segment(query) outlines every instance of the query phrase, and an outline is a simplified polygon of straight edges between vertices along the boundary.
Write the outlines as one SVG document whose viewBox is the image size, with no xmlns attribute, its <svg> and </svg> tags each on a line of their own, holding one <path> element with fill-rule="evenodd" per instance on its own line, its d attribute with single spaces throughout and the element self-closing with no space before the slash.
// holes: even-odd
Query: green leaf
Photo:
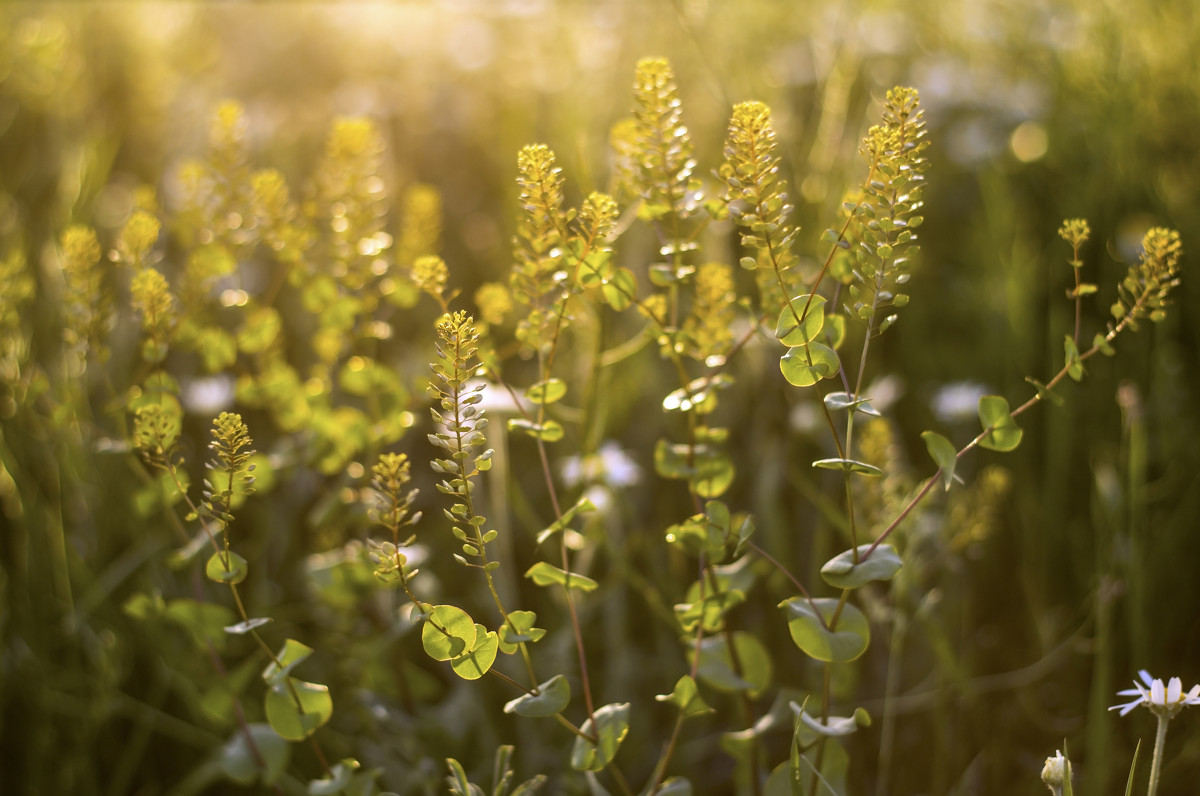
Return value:
<svg viewBox="0 0 1200 796">
<path fill-rule="evenodd" d="M 536 543 L 540 544 L 557 533 L 566 529 L 576 516 L 581 513 L 593 511 L 597 508 L 592 501 L 586 497 L 581 497 L 575 504 L 566 510 L 560 518 L 539 533 L 536 538 Z"/>
<path fill-rule="evenodd" d="M 810 298 L 809 294 L 794 297 L 782 310 L 777 321 L 775 335 L 784 345 L 790 347 L 803 346 L 814 340 L 824 327 L 824 307 L 826 300 L 818 295 L 812 296 L 806 313 L 798 320 Z"/>
<path fill-rule="evenodd" d="M 883 470 L 871 464 L 851 459 L 835 458 L 816 460 L 811 464 L 815 468 L 837 470 L 849 473 L 856 473 L 873 477 L 879 477 L 883 475 Z"/>
<path fill-rule="evenodd" d="M 675 604 L 674 610 L 682 628 L 687 633 L 695 633 L 698 624 L 703 620 L 704 633 L 714 633 L 723 629 L 723 617 L 729 610 L 745 601 L 745 594 L 737 589 L 706 595 L 703 601 Z"/>
<path fill-rule="evenodd" d="M 846 333 L 846 317 L 840 314 L 834 314 L 827 317 L 825 321 L 824 334 L 824 343 L 834 349 L 839 349 L 845 339 Z"/>
<path fill-rule="evenodd" d="M 278 337 L 282 328 L 282 319 L 279 312 L 272 307 L 262 307 L 249 314 L 238 334 L 237 339 L 239 348 L 244 352 L 250 354 L 262 353 L 270 347 Z"/>
<path fill-rule="evenodd" d="M 158 510 L 172 507 L 182 500 L 190 483 L 189 477 L 185 471 L 177 471 L 178 483 L 171 473 L 163 473 L 156 479 L 137 490 L 134 496 L 134 509 L 138 517 L 148 517 Z M 205 545 L 208 541 L 207 534 L 201 534 L 201 542 Z"/>
<path fill-rule="evenodd" d="M 655 700 L 662 702 L 670 702 L 678 707 L 683 718 L 689 718 L 712 713 L 716 711 L 705 702 L 694 679 L 688 675 L 683 675 L 676 683 L 673 690 L 670 694 L 656 695 Z"/>
<path fill-rule="evenodd" d="M 1135 751 L 1132 760 L 1125 793 L 1125 796 L 1131 796 L 1135 775 L 1137 762 L 1140 751 L 1141 741 L 1140 739 L 1135 747 Z"/>
<path fill-rule="evenodd" d="M 1093 339 L 1093 347 L 1097 348 L 1102 353 L 1107 356 L 1114 356 L 1116 353 L 1115 347 L 1112 347 L 1105 335 L 1101 333 L 1097 333 Z"/>
<path fill-rule="evenodd" d="M 694 379 L 684 387 L 674 390 L 663 399 L 662 405 L 665 411 L 680 411 L 685 412 L 694 411 L 700 414 L 708 414 L 717 407 L 716 391 L 731 386 L 732 380 L 726 373 Z"/>
<path fill-rule="evenodd" d="M 531 718 L 549 717 L 558 714 L 570 703 L 570 682 L 562 675 L 556 675 L 546 682 L 538 685 L 538 694 L 526 694 L 505 703 L 504 712 Z"/>
<path fill-rule="evenodd" d="M 981 425 L 987 433 L 980 443 L 981 447 L 1002 452 L 1014 450 L 1021 442 L 1022 432 L 1011 416 L 1007 400 L 1000 396 L 986 395 L 980 398 L 978 408 Z"/>
<path fill-rule="evenodd" d="M 827 561 L 821 569 L 821 575 L 826 582 L 835 588 L 852 589 L 872 581 L 889 581 L 900 569 L 903 563 L 892 546 L 887 544 L 879 545 L 865 560 L 861 559 L 870 549 L 870 543 L 858 546 L 859 563 L 855 563 L 853 550 L 848 550 Z"/>
<path fill-rule="evenodd" d="M 564 397 L 567 392 L 567 386 L 563 380 L 556 378 L 550 378 L 530 386 L 525 392 L 525 396 L 533 403 L 542 405 L 555 403 Z"/>
<path fill-rule="evenodd" d="M 290 755 L 290 744 L 266 723 L 254 723 L 246 726 L 245 731 L 239 728 L 222 748 L 218 760 L 218 765 L 225 776 L 243 785 L 251 785 L 257 780 L 268 786 L 274 784 L 286 768 Z M 254 752 L 246 737 L 248 732 L 253 745 Z"/>
<path fill-rule="evenodd" d="M 520 418 L 512 418 L 508 420 L 509 431 L 518 430 L 534 438 L 547 442 L 555 442 L 561 440 L 564 435 L 564 428 L 554 420 L 547 420 L 543 423 L 539 424 L 533 421 Z"/>
<path fill-rule="evenodd" d="M 773 673 L 772 661 L 765 646 L 756 636 L 744 631 L 738 631 L 733 634 L 733 643 L 739 667 L 735 669 L 725 635 L 707 637 L 701 640 L 697 677 L 719 690 L 748 692 L 751 697 L 759 695 L 771 684 Z M 695 654 L 689 647 L 689 659 Z"/>
<path fill-rule="evenodd" d="M 257 618 L 252 618 L 236 624 L 227 626 L 223 629 L 226 633 L 234 635 L 243 635 L 272 621 L 271 617 L 261 617 Z"/>
<path fill-rule="evenodd" d="M 821 380 L 835 376 L 841 364 L 835 351 L 827 346 L 814 342 L 805 346 L 792 348 L 780 359 L 780 369 L 786 380 L 795 387 L 809 387 Z"/>
<path fill-rule="evenodd" d="M 590 592 L 598 588 L 598 584 L 595 580 L 579 574 L 565 571 L 546 562 L 542 561 L 535 564 L 526 571 L 525 577 L 530 578 L 536 585 L 543 586 L 558 585 L 568 588 L 578 589 L 585 592 Z"/>
<path fill-rule="evenodd" d="M 843 607 L 835 629 L 831 631 L 827 626 L 838 606 L 839 601 L 834 598 L 817 598 L 810 601 L 801 597 L 795 597 L 780 603 L 790 616 L 788 627 L 793 640 L 800 649 L 811 657 L 826 662 L 842 662 L 851 661 L 862 655 L 869 643 L 870 631 L 867 619 L 859 609 L 848 602 Z"/>
<path fill-rule="evenodd" d="M 1036 388 L 1039 399 L 1048 401 L 1055 406 L 1061 406 L 1065 403 L 1063 397 L 1048 389 L 1045 384 L 1034 378 L 1027 376 L 1024 380 Z"/>
<path fill-rule="evenodd" d="M 359 762 L 352 758 L 345 758 L 331 767 L 329 777 L 310 781 L 307 791 L 310 796 L 334 796 L 347 790 L 350 785 L 354 773 L 360 766 Z"/>
<path fill-rule="evenodd" d="M 637 291 L 637 282 L 634 273 L 626 268 L 617 268 L 611 276 L 602 283 L 602 291 L 606 301 L 616 311 L 622 311 L 631 305 Z"/>
<path fill-rule="evenodd" d="M 267 719 L 273 729 L 285 739 L 293 741 L 304 740 L 329 721 L 333 709 L 332 700 L 327 686 L 298 680 L 290 677 L 268 689 L 265 698 L 265 710 Z"/>
<path fill-rule="evenodd" d="M 656 796 L 692 796 L 693 790 L 690 781 L 681 776 L 672 776 L 662 782 L 656 792 Z"/>
<path fill-rule="evenodd" d="M 1072 336 L 1066 335 L 1064 338 L 1064 346 L 1065 364 L 1068 370 L 1068 374 L 1074 381 L 1078 382 L 1082 381 L 1084 374 L 1084 369 L 1078 348 Z"/>
<path fill-rule="evenodd" d="M 314 649 L 289 637 L 276 655 L 277 662 L 272 660 L 262 672 L 262 679 L 269 685 L 273 686 L 282 682 L 298 664 L 313 654 Z"/>
<path fill-rule="evenodd" d="M 595 722 L 590 718 L 584 722 L 580 729 L 586 735 L 594 736 L 598 742 L 593 743 L 581 737 L 576 737 L 571 757 L 571 764 L 574 769 L 586 771 L 599 771 L 606 767 L 614 758 L 629 729 L 628 717 L 630 708 L 630 703 L 614 703 L 602 706 L 594 712 Z"/>
<path fill-rule="evenodd" d="M 215 553 L 209 558 L 205 569 L 206 575 L 209 579 L 219 583 L 234 584 L 242 582 L 248 574 L 248 565 L 246 560 L 236 552 L 229 551 L 227 552 Z"/>
<path fill-rule="evenodd" d="M 451 666 L 455 673 L 462 678 L 468 680 L 480 679 L 491 667 L 497 656 L 499 644 L 498 635 L 493 631 L 488 631 L 481 625 L 476 625 L 476 642 L 470 650 L 450 660 Z"/>
<path fill-rule="evenodd" d="M 944 489 L 948 491 L 954 480 L 954 472 L 958 460 L 956 448 L 947 438 L 935 432 L 927 430 L 921 433 L 921 437 L 925 442 L 929 454 L 939 468 Z"/>
<path fill-rule="evenodd" d="M 219 651 L 224 649 L 226 641 L 225 627 L 231 624 L 234 617 L 233 611 L 224 606 L 211 603 L 203 603 L 190 598 L 179 598 L 170 601 L 166 604 L 164 616 L 183 627 L 189 632 L 197 646 L 207 650 L 210 643 Z"/>
<path fill-rule="evenodd" d="M 509 621 L 498 628 L 497 634 L 499 639 L 500 651 L 506 654 L 512 654 L 517 651 L 519 643 L 533 643 L 545 636 L 547 630 L 533 626 L 537 616 L 535 612 L 523 610 L 510 611 L 507 617 Z"/>
<path fill-rule="evenodd" d="M 432 608 L 422 627 L 422 644 L 427 654 L 434 660 L 443 661 L 451 660 L 474 648 L 477 636 L 477 626 L 469 615 L 460 608 L 450 605 L 439 605 Z"/>
<path fill-rule="evenodd" d="M 737 474 L 731 458 L 722 451 L 708 446 L 697 446 L 696 473 L 690 480 L 690 484 L 699 497 L 707 499 L 717 498 L 725 492 L 732 483 Z"/>
<path fill-rule="evenodd" d="M 453 796 L 473 796 L 476 792 L 469 780 L 465 771 L 461 764 L 455 759 L 447 757 L 446 762 L 450 772 L 449 781 L 450 791 Z"/>
<path fill-rule="evenodd" d="M 859 727 L 867 727 L 871 723 L 869 715 L 865 709 L 859 707 L 852 716 L 846 717 L 830 716 L 825 720 L 809 715 L 802 706 L 793 701 L 789 705 L 806 727 L 818 736 L 827 737 L 839 737 L 849 735 L 856 731 Z"/>
<path fill-rule="evenodd" d="M 695 267 L 688 265 L 675 266 L 665 263 L 656 263 L 647 270 L 651 283 L 660 287 L 665 287 L 680 282 L 695 273 Z"/>
<path fill-rule="evenodd" d="M 870 405 L 869 399 L 857 397 L 847 392 L 834 392 L 826 395 L 823 400 L 826 407 L 832 411 L 851 409 L 866 415 L 880 418 L 881 414 Z"/>
<path fill-rule="evenodd" d="M 665 478 L 681 479 L 690 477 L 695 471 L 688 463 L 690 449 L 688 445 L 671 443 L 664 439 L 659 439 L 655 447 L 654 458 L 655 470 L 657 474 Z"/>
</svg>

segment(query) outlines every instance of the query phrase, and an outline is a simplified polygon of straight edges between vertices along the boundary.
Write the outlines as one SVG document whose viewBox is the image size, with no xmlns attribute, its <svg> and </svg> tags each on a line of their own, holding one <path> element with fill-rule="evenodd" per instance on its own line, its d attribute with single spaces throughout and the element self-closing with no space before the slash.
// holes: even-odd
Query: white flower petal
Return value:
<svg viewBox="0 0 1200 796">
<path fill-rule="evenodd" d="M 1171 678 L 1167 687 L 1166 698 L 1166 704 L 1172 704 L 1178 703 L 1181 699 L 1182 691 L 1182 683 L 1180 677 Z"/>
<path fill-rule="evenodd" d="M 1151 685 L 1150 694 L 1150 702 L 1157 705 L 1165 705 L 1165 688 L 1161 679 L 1155 679 Z"/>
<path fill-rule="evenodd" d="M 1138 706 L 1142 704 L 1143 700 L 1139 699 L 1128 703 L 1115 705 L 1108 708 L 1108 710 L 1120 710 L 1120 716 L 1124 716 Z"/>
<path fill-rule="evenodd" d="M 1153 686 L 1153 679 L 1147 670 L 1139 670 L 1139 675 L 1147 687 L 1148 686 Z"/>
</svg>

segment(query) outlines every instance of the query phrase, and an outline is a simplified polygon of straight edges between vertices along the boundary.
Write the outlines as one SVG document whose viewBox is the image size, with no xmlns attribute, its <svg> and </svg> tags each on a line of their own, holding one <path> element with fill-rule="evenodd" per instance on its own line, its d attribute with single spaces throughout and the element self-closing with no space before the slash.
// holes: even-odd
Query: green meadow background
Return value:
<svg viewBox="0 0 1200 796">
<path fill-rule="evenodd" d="M 391 194 L 417 182 L 437 187 L 445 206 L 440 250 L 466 306 L 479 284 L 507 278 L 516 223 L 516 151 L 529 142 L 552 146 L 567 177 L 569 202 L 610 185 L 609 127 L 630 112 L 633 67 L 645 55 L 671 59 L 704 179 L 717 167 L 731 105 L 754 98 L 772 106 L 806 262 L 825 257 L 819 237 L 865 169 L 855 149 L 893 84 L 919 89 L 931 140 L 921 250 L 901 319 L 882 339 L 867 380 L 891 423 L 883 442 L 900 492 L 932 472 L 919 432 L 932 427 L 960 444 L 977 430 L 972 395 L 990 391 L 1020 402 L 1062 365 L 1062 337 L 1072 328 L 1070 249 L 1055 234 L 1064 217 L 1087 217 L 1094 233 L 1082 256 L 1100 294 L 1085 304 L 1085 340 L 1104 326 L 1115 291 L 1148 226 L 1178 228 L 1184 243 L 1183 281 L 1166 320 L 1119 339 L 1119 357 L 1090 359 L 1085 382 L 1064 384 L 1061 403 L 1024 414 L 1025 442 L 1011 455 L 977 450 L 960 466 L 966 487 L 936 500 L 909 525 L 904 589 L 872 597 L 873 646 L 837 690 L 877 719 L 851 741 L 853 794 L 1035 794 L 1043 759 L 1068 740 L 1081 794 L 1122 793 L 1135 742 L 1154 733 L 1150 715 L 1106 712 L 1139 669 L 1200 682 L 1200 291 L 1188 270 L 1200 240 L 1200 11 L 1192 0 L 798 0 L 450 1 L 441 2 L 6 3 L 0 6 L 0 256 L 20 251 L 34 271 L 40 296 L 20 320 L 32 331 L 34 362 L 54 348 L 53 245 L 68 223 L 90 223 L 110 248 L 143 186 L 153 186 L 169 217 L 180 163 L 204 155 L 211 116 L 225 99 L 244 105 L 253 166 L 278 168 L 300 194 L 336 118 L 365 115 L 378 125 L 387 146 L 382 177 Z M 245 792 L 214 774 L 211 762 L 230 729 L 203 711 L 186 632 L 140 622 L 124 608 L 135 595 L 182 588 L 164 563 L 175 542 L 161 517 L 137 511 L 132 461 L 65 433 L 4 393 L 0 429 L 0 789 L 8 794 L 172 794 Z M 565 769 L 563 731 L 503 714 L 502 683 L 462 683 L 365 607 L 367 584 L 315 582 L 324 555 L 368 534 L 348 476 L 300 468 L 248 503 L 236 526 L 254 562 L 247 599 L 276 618 L 270 632 L 302 639 L 318 651 L 309 664 L 334 692 L 335 717 L 321 735 L 331 760 L 350 755 L 381 771 L 380 786 L 399 793 L 444 793 L 442 759 L 453 755 L 482 779 L 497 743 L 515 743 L 520 775 Z M 675 386 L 650 349 L 613 373 L 603 397 L 606 436 L 641 468 L 635 483 L 620 488 L 595 565 L 606 585 L 582 610 L 601 699 L 653 706 L 687 665 L 672 631 L 654 617 L 653 564 L 664 527 L 690 513 L 684 487 L 653 475 L 653 442 L 667 432 L 658 401 Z M 813 586 L 822 561 L 845 547 L 837 531 L 840 493 L 808 468 L 829 441 L 809 402 L 768 367 L 747 370 L 721 406 L 739 476 L 726 501 L 756 514 L 760 543 Z M 467 580 L 450 559 L 421 427 L 397 446 L 413 457 L 429 555 L 421 576 L 457 600 Z M 517 555 L 546 522 L 531 446 L 510 441 L 508 515 Z M 730 776 L 716 721 L 690 729 L 673 765 L 699 788 Z M 1200 720 L 1186 714 L 1171 726 L 1162 793 L 1189 793 L 1200 773 Z M 632 731 L 617 761 L 641 783 L 670 730 L 671 715 L 650 712 Z M 779 681 L 804 689 L 820 681 L 778 623 L 768 640 Z M 402 359 L 428 360 L 436 309 L 420 303 L 391 344 Z M 898 696 L 889 754 L 880 757 L 882 696 L 890 675 Z M 563 623 L 561 611 L 520 582 L 518 562 L 505 587 L 545 603 L 541 623 Z M 582 779 L 554 773 L 549 793 L 584 792 Z M 258 450 L 270 452 L 282 433 L 250 423 Z M 197 466 L 208 417 L 189 417 Z M 778 619 L 769 590 L 747 616 Z M 417 367 L 411 381 L 414 416 L 426 417 Z M 298 745 L 292 767 L 309 777 L 319 772 Z M 625 257 L 630 268 L 649 261 L 634 241 Z"/>
</svg>

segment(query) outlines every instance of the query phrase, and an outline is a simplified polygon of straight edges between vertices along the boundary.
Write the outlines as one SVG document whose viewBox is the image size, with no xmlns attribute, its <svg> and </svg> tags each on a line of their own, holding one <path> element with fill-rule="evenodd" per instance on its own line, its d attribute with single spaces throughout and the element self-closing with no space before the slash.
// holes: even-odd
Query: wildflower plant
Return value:
<svg viewBox="0 0 1200 796">
<path fill-rule="evenodd" d="M 756 100 L 733 104 L 722 142 L 704 141 L 688 127 L 685 95 L 668 60 L 647 57 L 635 67 L 629 116 L 613 127 L 611 193 L 579 191 L 549 144 L 530 144 L 517 153 L 511 273 L 473 284 L 440 248 L 442 197 L 424 183 L 393 188 L 385 178 L 386 134 L 369 118 L 336 119 L 309 178 L 293 185 L 281 170 L 255 169 L 246 110 L 232 102 L 215 109 L 206 155 L 183 165 L 167 207 L 146 190 L 112 231 L 74 224 L 55 237 L 64 299 L 57 339 L 70 362 L 54 385 L 112 361 L 134 364 L 103 371 L 110 398 L 94 419 L 105 456 L 120 457 L 138 484 L 133 503 L 148 527 L 174 534 L 175 548 L 138 550 L 163 588 L 130 595 L 124 612 L 138 627 L 184 629 L 186 677 L 206 738 L 222 738 L 201 774 L 286 792 L 378 794 L 380 770 L 359 765 L 382 745 L 352 737 L 356 728 L 443 722 L 455 732 L 410 734 L 386 754 L 412 755 L 412 792 L 486 793 L 473 779 L 490 763 L 492 794 L 517 796 L 543 788 L 654 796 L 716 790 L 755 795 L 849 793 L 865 776 L 863 729 L 879 723 L 884 769 L 895 737 L 898 647 L 929 570 L 992 536 L 1011 485 L 1006 472 L 989 466 L 972 478 L 959 464 L 977 448 L 1009 453 L 1025 440 L 1018 421 L 1099 355 L 1114 356 L 1120 335 L 1165 318 L 1180 277 L 1182 246 L 1177 232 L 1155 226 L 1118 287 L 1107 326 L 1089 330 L 1088 222 L 1071 218 L 1058 232 L 1069 247 L 1074 319 L 1057 372 L 1001 395 L 981 391 L 973 410 L 978 428 L 925 430 L 925 477 L 913 478 L 900 462 L 901 435 L 871 382 L 883 356 L 880 335 L 904 333 L 900 310 L 921 297 L 919 250 L 930 142 L 918 90 L 893 87 L 859 145 L 860 174 L 829 229 L 811 236 L 800 225 L 772 108 Z M 27 390 L 60 428 L 86 427 L 30 363 L 29 301 L 37 290 L 23 256 L 0 258 L 0 415 L 14 412 Z M 790 468 L 740 444 L 742 430 L 779 401 L 817 417 L 819 453 Z M 1160 720 L 1149 793 L 1157 788 L 1166 723 L 1200 694 L 1142 674 L 1121 714 L 1144 705 Z M 197 410 L 185 388 L 211 376 L 227 378 L 211 426 L 201 487 L 192 486 Z M 853 686 L 882 630 L 890 630 L 887 696 L 878 710 Z M 456 751 L 439 779 L 420 760 L 439 741 L 476 734 L 499 747 L 490 762 Z M 294 612 L 259 576 L 298 548 L 305 552 Z M 799 555 L 793 505 L 823 518 L 815 566 Z M 1041 773 L 1053 793 L 1071 793 L 1071 762 L 1057 753 Z M 913 523 L 941 492 L 950 492 L 940 534 Z M 754 516 L 756 490 L 789 492 L 776 516 Z M 655 664 L 633 674 L 622 647 L 645 643 Z M 298 640 L 294 625 L 345 645 L 336 655 Z M 542 772 L 516 785 L 522 754 Z M 394 340 L 397 328 L 427 329 L 424 341 Z M 513 731 L 524 739 L 519 750 L 495 737 Z M 475 726 L 494 707 L 495 727 Z M 620 439 L 622 422 L 640 439 Z"/>
<path fill-rule="evenodd" d="M 1165 686 L 1162 679 L 1153 678 L 1147 670 L 1139 670 L 1139 677 L 1142 683 L 1134 682 L 1134 688 L 1118 692 L 1119 696 L 1132 696 L 1136 698 L 1126 703 L 1112 706 L 1108 710 L 1119 710 L 1122 717 L 1139 707 L 1145 707 L 1153 713 L 1157 720 L 1157 730 L 1146 796 L 1156 796 L 1160 779 L 1167 728 L 1170 721 L 1181 712 L 1184 707 L 1200 704 L 1200 685 L 1195 685 L 1184 693 L 1180 677 L 1172 677 Z"/>
</svg>

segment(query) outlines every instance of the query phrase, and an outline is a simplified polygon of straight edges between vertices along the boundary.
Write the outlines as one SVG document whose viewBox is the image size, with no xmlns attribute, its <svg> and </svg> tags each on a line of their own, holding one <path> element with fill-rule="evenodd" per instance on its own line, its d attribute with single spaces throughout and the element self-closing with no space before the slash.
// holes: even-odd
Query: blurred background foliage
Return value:
<svg viewBox="0 0 1200 796">
<path fill-rule="evenodd" d="M 1147 226 L 1178 228 L 1186 250 L 1200 242 L 1200 14 L 1192 0 L 955 0 L 951 2 L 639 0 L 446 2 L 14 4 L 0 5 L 0 258 L 29 263 L 37 297 L 14 322 L 30 328 L 30 359 L 49 367 L 54 355 L 56 240 L 71 222 L 94 225 L 107 252 L 150 185 L 168 215 L 180 207 L 180 164 L 205 154 L 212 116 L 225 99 L 242 103 L 251 163 L 280 170 L 297 195 L 310 183 L 335 119 L 365 115 L 383 134 L 382 177 L 391 195 L 420 182 L 442 195 L 441 252 L 462 295 L 508 274 L 515 223 L 515 152 L 529 142 L 549 143 L 568 177 L 569 201 L 610 186 L 609 127 L 629 112 L 633 65 L 645 54 L 670 58 L 705 177 L 718 163 L 730 105 L 752 97 L 772 106 L 802 232 L 802 257 L 823 257 L 818 238 L 863 170 L 855 149 L 887 86 L 917 86 L 928 116 L 931 147 L 922 252 L 903 319 L 883 340 L 870 392 L 893 420 L 869 438 L 894 475 L 886 489 L 901 493 L 930 471 L 918 433 L 928 427 L 965 440 L 980 391 L 1026 397 L 1025 377 L 1055 373 L 1073 320 L 1067 247 L 1054 235 L 1063 217 L 1086 216 L 1096 234 L 1083 256 L 1101 291 L 1089 321 L 1096 331 Z M 1150 718 L 1116 721 L 1103 710 L 1139 668 L 1200 681 L 1200 456 L 1197 289 L 1187 275 L 1167 321 L 1120 340 L 1120 357 L 1090 363 L 1087 381 L 1064 389 L 1065 402 L 1024 416 L 1025 443 L 1012 455 L 977 452 L 959 469 L 968 483 L 909 524 L 905 578 L 871 608 L 877 639 L 841 691 L 880 715 L 886 679 L 896 677 L 895 717 L 855 736 L 852 791 L 879 794 L 1033 792 L 1043 758 L 1066 739 L 1088 790 L 1113 793 Z M 130 508 L 139 487 L 129 461 L 83 431 L 70 435 L 9 388 L 0 397 L 0 773 L 5 793 L 146 794 L 227 791 L 210 762 L 231 728 L 204 710 L 212 675 L 179 624 L 139 622 L 137 596 L 180 587 L 163 564 L 174 542 L 160 516 Z M 499 714 L 507 692 L 491 683 L 457 683 L 398 631 L 359 570 L 335 567 L 342 545 L 365 534 L 354 477 L 297 466 L 271 495 L 251 500 L 239 521 L 248 559 L 263 561 L 246 587 L 286 631 L 314 646 L 337 705 L 326 746 L 383 769 L 381 785 L 399 792 L 438 792 L 447 754 L 482 772 L 497 742 L 517 742 L 519 772 L 559 767 L 560 732 Z M 605 435 L 638 462 L 606 523 L 596 567 L 615 584 L 585 613 L 603 699 L 638 699 L 668 691 L 684 661 L 671 632 L 643 632 L 646 613 L 682 598 L 637 579 L 665 527 L 691 511 L 652 475 L 651 442 L 663 433 L 659 398 L 674 387 L 649 360 L 631 362 L 605 392 Z M 819 564 L 839 549 L 837 501 L 807 465 L 828 441 L 805 396 L 766 391 L 779 374 L 761 363 L 740 370 L 737 392 L 722 400 L 740 476 L 727 501 L 756 513 L 762 544 L 813 584 Z M 420 303 L 391 342 L 409 388 L 419 397 L 436 308 Z M 518 462 L 533 451 L 514 439 L 511 517 L 518 554 L 546 518 Z M 676 762 L 697 783 L 729 776 L 712 727 L 692 732 Z M 1182 792 L 1200 769 L 1200 737 L 1185 720 L 1170 741 L 1164 791 Z M 636 725 L 619 761 L 643 777 L 670 725 L 665 715 Z M 778 679 L 803 688 L 812 676 L 778 623 L 773 649 Z M 431 589 L 456 575 L 432 521 L 426 520 Z M 618 256 L 645 266 L 649 243 L 634 234 Z M 775 620 L 770 588 L 746 614 Z M 423 470 L 423 432 L 400 442 Z M 258 446 L 270 452 L 276 431 L 250 421 Z M 424 472 L 420 509 L 437 505 Z M 653 677 L 660 659 L 676 662 L 668 680 Z M 197 441 L 209 417 L 188 417 Z M 554 792 L 571 792 L 579 782 L 553 781 Z M 11 300 L 30 285 L 5 283 Z M 318 773 L 298 750 L 296 768 Z"/>
</svg>

